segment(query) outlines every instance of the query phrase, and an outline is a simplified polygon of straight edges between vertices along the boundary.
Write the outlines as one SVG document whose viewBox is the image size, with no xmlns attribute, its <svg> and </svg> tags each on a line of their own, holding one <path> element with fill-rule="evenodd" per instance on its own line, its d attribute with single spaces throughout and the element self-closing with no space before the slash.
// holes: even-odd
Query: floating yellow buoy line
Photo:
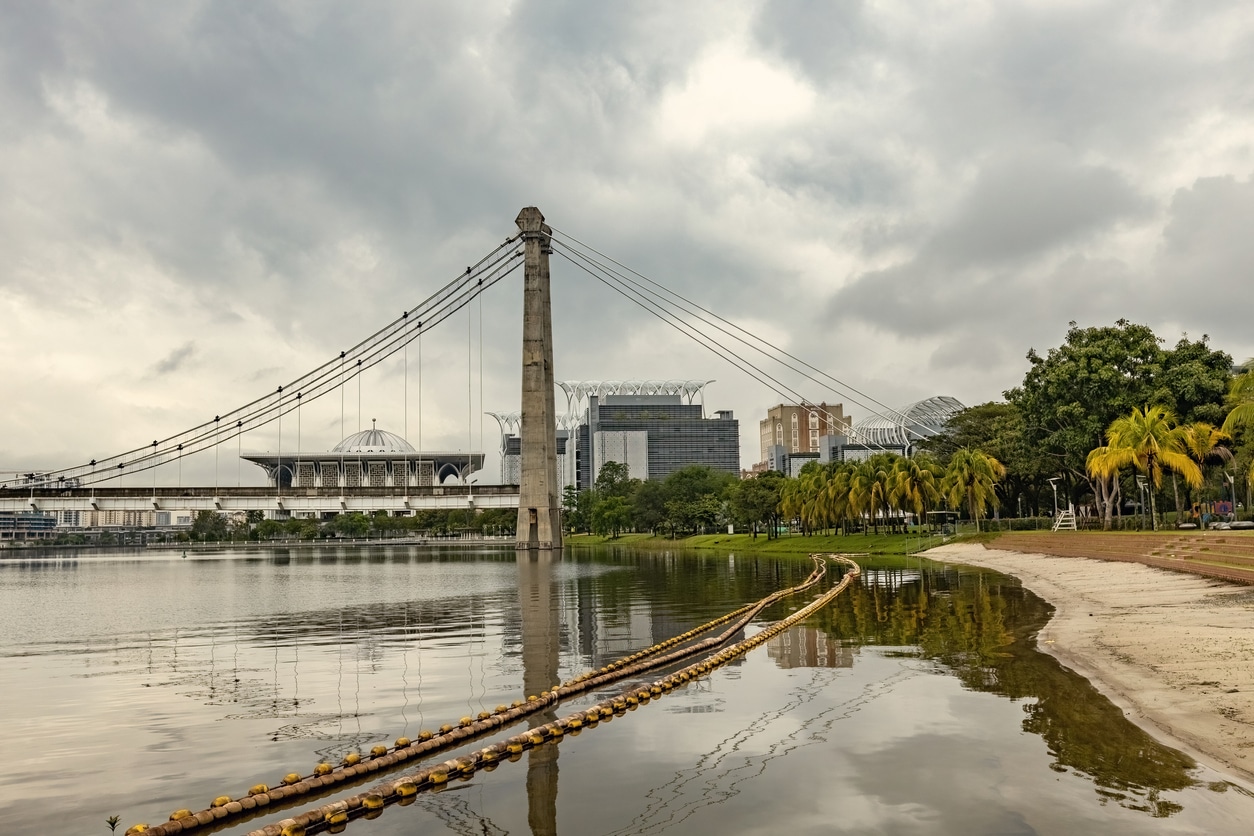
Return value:
<svg viewBox="0 0 1254 836">
<path fill-rule="evenodd" d="M 817 561 L 825 557 L 847 564 L 851 569 L 839 584 L 809 604 L 751 637 L 730 646 L 724 650 L 646 686 L 638 686 L 623 694 L 464 756 L 399 777 L 351 797 L 306 812 L 250 832 L 247 836 L 303 836 L 321 831 L 327 824 L 327 816 L 343 809 L 348 815 L 333 828 L 339 833 L 350 820 L 360 817 L 373 818 L 380 816 L 388 803 L 409 804 L 418 791 L 439 789 L 452 778 L 467 779 L 479 769 L 493 771 L 501 760 L 518 761 L 525 749 L 561 739 L 563 731 L 575 733 L 582 727 L 594 727 L 695 679 L 762 644 L 826 606 L 850 585 L 860 574 L 860 567 L 851 559 L 842 555 L 811 555 Z"/>
<path fill-rule="evenodd" d="M 188 831 L 228 817 L 295 800 L 300 796 L 400 764 L 407 760 L 452 747 L 543 710 L 567 698 L 671 663 L 725 643 L 766 607 L 783 598 L 808 589 L 824 577 L 826 568 L 822 555 L 811 555 L 817 567 L 802 584 L 772 593 L 761 600 L 591 672 L 587 672 L 546 691 L 472 717 L 462 717 L 456 726 L 445 723 L 437 733 L 421 730 L 416 742 L 406 737 L 397 738 L 394 747 L 374 746 L 368 756 L 350 752 L 339 766 L 320 762 L 309 776 L 289 772 L 274 789 L 258 783 L 238 800 L 225 795 L 215 798 L 208 809 L 193 813 L 186 809 L 176 811 L 161 825 L 137 824 L 126 831 L 126 836 L 164 836 Z M 252 833 L 268 836 L 298 836 L 327 827 L 342 828 L 351 817 L 380 815 L 385 803 L 406 800 L 420 790 L 443 785 L 451 777 L 466 777 L 479 768 L 494 769 L 498 759 L 517 760 L 525 748 L 531 748 L 629 710 L 702 675 L 769 638 L 809 614 L 843 590 L 860 571 L 856 563 L 845 557 L 829 556 L 850 565 L 853 571 L 823 596 L 759 634 L 645 688 L 631 692 L 513 738 L 503 744 L 476 752 L 474 758 L 450 761 L 419 773 L 421 779 L 391 781 L 387 793 L 369 792 L 350 798 L 342 811 L 335 803 Z M 719 635 L 676 650 L 672 649 L 732 620 L 736 623 Z M 368 799 L 378 796 L 378 805 Z"/>
</svg>

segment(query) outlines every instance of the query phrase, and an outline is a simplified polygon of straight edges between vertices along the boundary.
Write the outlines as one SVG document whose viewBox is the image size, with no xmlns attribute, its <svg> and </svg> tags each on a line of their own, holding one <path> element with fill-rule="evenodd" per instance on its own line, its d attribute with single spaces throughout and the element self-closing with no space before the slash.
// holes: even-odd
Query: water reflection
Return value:
<svg viewBox="0 0 1254 836">
<path fill-rule="evenodd" d="M 1053 761 L 1050 769 L 1084 775 L 1094 782 L 1099 799 L 1160 817 L 1173 815 L 1181 806 L 1160 797 L 1161 792 L 1194 786 L 1195 761 L 1183 753 L 1158 743 L 1080 676 L 1036 648 L 1036 635 L 1050 617 L 1053 608 L 1012 580 L 992 573 L 931 569 L 912 570 L 884 568 L 867 573 L 867 582 L 852 588 L 806 626 L 776 640 L 774 655 L 780 665 L 849 658 L 862 646 L 897 647 L 950 669 L 968 689 L 997 694 L 1023 703 L 1023 730 L 1043 737 Z"/>
<path fill-rule="evenodd" d="M 554 587 L 552 573 L 553 553 L 549 551 L 519 551 L 517 555 L 519 600 L 521 623 L 524 692 L 529 696 L 537 695 L 559 683 L 559 648 L 560 628 L 557 591 Z M 529 750 L 526 780 L 528 807 L 528 822 L 533 836 L 555 836 L 557 828 L 558 745 L 544 745 Z M 556 709 L 529 717 L 529 729 L 557 720 Z"/>
<path fill-rule="evenodd" d="M 5 751 L 47 751 L 45 760 L 0 762 L 0 817 L 17 830 L 39 828 L 41 799 L 58 799 L 68 781 L 96 793 L 79 798 L 65 829 L 91 833 L 102 813 L 152 821 L 179 807 L 381 743 L 540 691 L 806 577 L 806 561 L 604 551 L 565 556 L 397 551 L 155 559 L 148 555 L 0 567 L 0 680 L 24 685 L 0 690 L 0 713 L 26 720 L 0 728 Z M 877 798 L 895 812 L 925 802 L 942 811 L 972 807 L 974 785 L 1000 781 L 1053 803 L 1091 796 L 1110 807 L 1079 805 L 1093 815 L 1147 822 L 1136 810 L 1163 817 L 1180 808 L 1161 796 L 1194 785 L 1192 760 L 1151 740 L 1083 680 L 1032 645 L 1050 609 L 1010 580 L 986 573 L 948 571 L 912 561 L 909 568 L 869 565 L 863 581 L 803 627 L 620 722 L 564 743 L 561 806 L 568 832 L 749 831 L 745 818 L 770 808 L 782 830 L 808 819 L 788 814 L 814 802 L 831 815 Z M 457 832 L 558 833 L 558 746 L 542 746 L 510 766 L 355 829 L 388 836 L 444 826 Z M 991 794 L 979 803 L 1011 816 L 1032 808 Z M 821 772 L 829 777 L 821 801 L 796 795 Z M 1170 826 L 1197 819 L 1200 791 L 1175 798 L 1190 806 Z M 1015 832 L 1009 817 L 1001 824 L 948 832 Z M 1067 780 L 1046 770 L 1042 739 L 1054 770 L 1085 777 Z M 798 604 L 791 600 L 763 615 L 773 620 Z M 240 825 L 223 836 L 239 836 L 255 825 Z"/>
</svg>

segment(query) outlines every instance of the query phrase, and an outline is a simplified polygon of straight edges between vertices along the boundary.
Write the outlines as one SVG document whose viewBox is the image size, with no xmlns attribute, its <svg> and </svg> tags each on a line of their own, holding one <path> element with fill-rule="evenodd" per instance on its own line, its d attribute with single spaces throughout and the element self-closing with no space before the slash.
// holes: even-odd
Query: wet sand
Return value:
<svg viewBox="0 0 1254 836">
<path fill-rule="evenodd" d="M 939 561 L 986 567 L 1019 578 L 1027 588 L 1051 603 L 1057 611 L 1038 637 L 1039 646 L 1085 677 L 1143 727 L 1200 760 L 1254 782 L 1254 588 L 1128 563 L 1018 553 L 962 544 L 931 549 L 925 556 Z"/>
</svg>

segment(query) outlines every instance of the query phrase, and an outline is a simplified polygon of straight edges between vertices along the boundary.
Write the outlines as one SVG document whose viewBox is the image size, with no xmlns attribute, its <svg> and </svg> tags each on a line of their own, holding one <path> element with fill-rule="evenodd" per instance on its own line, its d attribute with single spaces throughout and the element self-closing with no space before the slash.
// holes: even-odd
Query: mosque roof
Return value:
<svg viewBox="0 0 1254 836">
<path fill-rule="evenodd" d="M 393 433 L 371 426 L 373 428 L 350 435 L 334 447 L 331 452 L 340 453 L 417 453 L 416 449 L 403 438 Z"/>
</svg>

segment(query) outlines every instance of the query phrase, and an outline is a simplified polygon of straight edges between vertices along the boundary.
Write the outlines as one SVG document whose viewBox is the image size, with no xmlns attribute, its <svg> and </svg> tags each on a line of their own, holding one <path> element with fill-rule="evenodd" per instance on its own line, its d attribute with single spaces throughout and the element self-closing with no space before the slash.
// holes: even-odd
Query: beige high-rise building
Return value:
<svg viewBox="0 0 1254 836">
<path fill-rule="evenodd" d="M 797 405 L 781 404 L 769 409 L 766 418 L 760 422 L 761 461 L 766 462 L 769 457 L 769 448 L 779 444 L 790 453 L 820 452 L 819 438 L 828 435 L 849 435 L 849 423 L 841 404 L 830 405 L 821 403 L 816 405 Z"/>
</svg>

